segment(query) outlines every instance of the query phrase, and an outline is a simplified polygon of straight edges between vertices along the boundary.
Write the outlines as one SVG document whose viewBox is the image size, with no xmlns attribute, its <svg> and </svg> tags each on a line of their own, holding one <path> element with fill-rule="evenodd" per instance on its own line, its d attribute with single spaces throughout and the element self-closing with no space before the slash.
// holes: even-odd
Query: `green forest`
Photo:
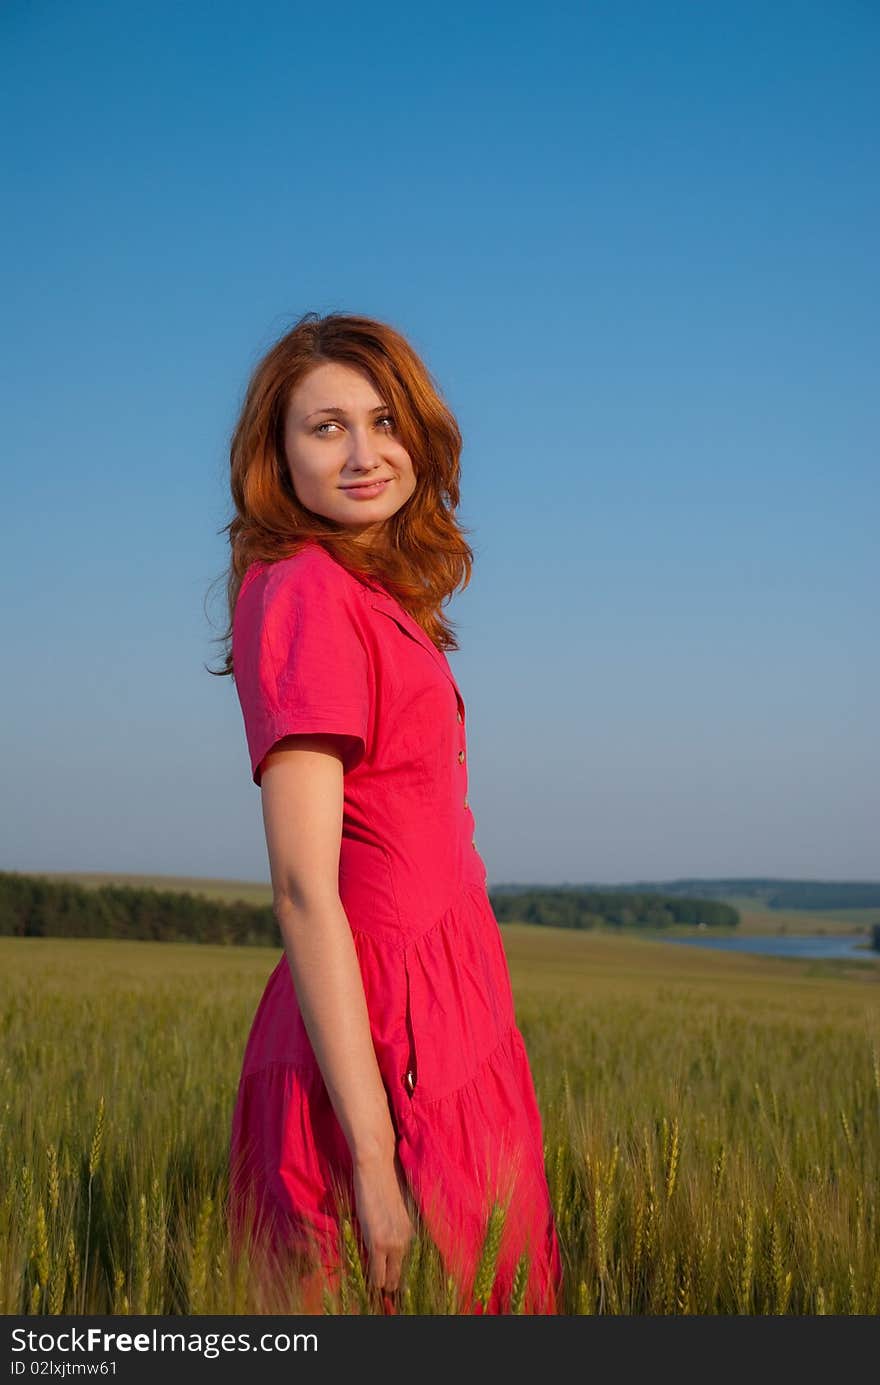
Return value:
<svg viewBox="0 0 880 1385">
<path fill-rule="evenodd" d="M 740 920 L 739 912 L 730 905 L 706 899 L 676 897 L 653 892 L 631 892 L 582 889 L 569 887 L 555 889 L 544 887 L 515 894 L 506 892 L 491 896 L 498 923 L 517 921 L 545 926 L 581 929 L 606 928 L 636 928 L 655 929 L 683 925 L 730 928 L 737 926 Z"/>
<path fill-rule="evenodd" d="M 597 889 L 607 892 L 659 892 L 666 896 L 696 899 L 713 899 L 733 897 L 752 900 L 763 907 L 773 910 L 848 910 L 880 907 L 880 882 L 800 880 L 765 877 L 719 878 L 676 879 L 659 882 L 640 881 L 621 886 L 602 885 L 588 882 L 576 887 L 589 890 Z"/>
</svg>

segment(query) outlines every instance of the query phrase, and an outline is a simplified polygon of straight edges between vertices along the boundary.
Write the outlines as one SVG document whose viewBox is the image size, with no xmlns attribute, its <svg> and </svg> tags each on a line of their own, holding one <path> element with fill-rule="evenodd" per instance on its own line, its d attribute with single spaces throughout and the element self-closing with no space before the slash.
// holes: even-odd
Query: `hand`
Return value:
<svg viewBox="0 0 880 1385">
<path fill-rule="evenodd" d="M 407 1248 L 416 1233 L 405 1200 L 407 1186 L 395 1152 L 392 1156 L 354 1165 L 354 1186 L 357 1215 L 368 1255 L 368 1276 L 377 1289 L 391 1293 L 399 1288 L 402 1264 Z"/>
</svg>

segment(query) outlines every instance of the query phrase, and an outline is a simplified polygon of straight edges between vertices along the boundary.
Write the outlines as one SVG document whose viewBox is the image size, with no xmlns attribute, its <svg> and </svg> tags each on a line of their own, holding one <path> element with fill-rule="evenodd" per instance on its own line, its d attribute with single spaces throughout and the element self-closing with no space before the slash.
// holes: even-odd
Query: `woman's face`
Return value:
<svg viewBox="0 0 880 1385">
<path fill-rule="evenodd" d="M 284 442 L 287 464 L 297 497 L 306 508 L 354 531 L 362 542 L 369 543 L 387 521 L 412 496 L 417 482 L 410 457 L 398 439 L 396 420 L 368 377 L 361 371 L 338 362 L 325 362 L 313 368 L 299 383 L 291 395 L 285 419 Z"/>
</svg>

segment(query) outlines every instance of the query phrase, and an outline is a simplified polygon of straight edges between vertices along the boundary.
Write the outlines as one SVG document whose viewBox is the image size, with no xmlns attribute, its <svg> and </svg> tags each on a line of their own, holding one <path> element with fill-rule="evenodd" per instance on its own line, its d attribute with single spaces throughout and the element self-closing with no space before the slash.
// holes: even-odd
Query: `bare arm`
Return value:
<svg viewBox="0 0 880 1385">
<path fill-rule="evenodd" d="M 362 978 L 351 930 L 338 891 L 343 801 L 343 766 L 339 747 L 332 737 L 302 734 L 281 740 L 265 758 L 261 780 L 263 814 L 273 887 L 273 902 L 304 1023 L 335 1112 L 351 1151 L 359 1197 L 359 1213 L 371 1257 L 371 1270 L 380 1287 L 396 1288 L 403 1251 L 412 1230 L 402 1200 L 395 1167 L 396 1137 L 372 1039 Z"/>
</svg>

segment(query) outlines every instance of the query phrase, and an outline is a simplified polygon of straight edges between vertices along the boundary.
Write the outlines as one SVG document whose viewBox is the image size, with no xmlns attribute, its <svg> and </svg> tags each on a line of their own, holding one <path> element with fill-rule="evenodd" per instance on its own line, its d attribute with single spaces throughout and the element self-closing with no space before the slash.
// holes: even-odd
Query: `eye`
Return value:
<svg viewBox="0 0 880 1385">
<path fill-rule="evenodd" d="M 388 414 L 377 419 L 377 424 L 382 425 L 387 425 L 384 431 L 394 431 L 394 417 Z M 321 429 L 339 426 L 331 420 L 327 420 L 316 426 L 312 431 L 316 434 L 325 436 L 328 434 L 322 434 Z"/>
</svg>

